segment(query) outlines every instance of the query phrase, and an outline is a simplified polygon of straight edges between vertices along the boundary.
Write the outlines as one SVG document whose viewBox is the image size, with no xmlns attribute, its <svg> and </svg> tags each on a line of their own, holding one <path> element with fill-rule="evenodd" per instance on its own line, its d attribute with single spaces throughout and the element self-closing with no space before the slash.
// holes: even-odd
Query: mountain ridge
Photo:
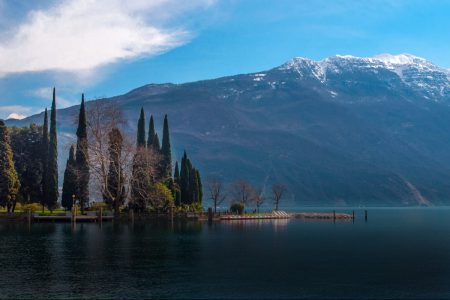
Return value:
<svg viewBox="0 0 450 300">
<path fill-rule="evenodd" d="M 450 93 L 448 71 L 423 59 L 402 54 L 403 56 L 383 56 L 379 59 L 336 56 L 319 61 L 295 58 L 277 67 L 264 71 L 180 84 L 149 84 L 108 99 L 118 103 L 129 120 L 128 131 L 133 132 L 140 106 L 156 116 L 156 121 L 168 112 L 173 136 L 175 158 L 180 156 L 183 150 L 180 145 L 185 146 L 206 177 L 217 173 L 228 182 L 245 177 L 257 185 L 269 187 L 271 183 L 282 182 L 288 186 L 292 205 L 302 204 L 315 205 L 440 205 L 449 203 L 450 184 L 445 180 L 450 174 L 450 143 L 447 131 L 450 127 Z M 77 105 L 63 110 L 59 113 L 61 134 L 70 134 L 69 120 L 76 114 Z M 39 115 L 20 121 L 7 121 L 18 125 L 41 121 Z M 402 66 L 401 74 L 391 65 L 393 60 L 396 66 Z"/>
</svg>

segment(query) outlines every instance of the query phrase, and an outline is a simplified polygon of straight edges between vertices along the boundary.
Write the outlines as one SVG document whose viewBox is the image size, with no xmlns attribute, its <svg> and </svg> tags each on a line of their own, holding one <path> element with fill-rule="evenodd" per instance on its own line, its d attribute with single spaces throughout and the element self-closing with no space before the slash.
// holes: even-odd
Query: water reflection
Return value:
<svg viewBox="0 0 450 300">
<path fill-rule="evenodd" d="M 69 224 L 33 224 L 30 228 L 25 224 L 0 224 L 0 278 L 0 298 L 169 298 L 173 297 L 184 298 L 284 298 L 314 297 L 367 298 L 450 298 L 450 210 L 376 210 L 370 212 L 369 223 L 358 217 L 354 223 L 342 221 L 331 222 L 281 219 L 203 223 L 199 222 L 156 222 L 125 224 L 104 222 L 102 226 L 95 224 L 78 223 L 74 228 Z"/>
</svg>

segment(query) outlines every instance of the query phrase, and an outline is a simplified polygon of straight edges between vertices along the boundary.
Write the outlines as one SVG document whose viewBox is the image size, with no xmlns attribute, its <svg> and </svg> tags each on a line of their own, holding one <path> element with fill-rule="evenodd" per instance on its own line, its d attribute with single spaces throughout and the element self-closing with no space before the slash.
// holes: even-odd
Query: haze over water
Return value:
<svg viewBox="0 0 450 300">
<path fill-rule="evenodd" d="M 0 298 L 148 298 L 152 297 L 185 298 L 222 298 L 226 297 L 261 298 L 306 298 L 310 297 L 331 298 L 450 298 L 450 208 L 381 208 L 369 210 L 369 220 L 365 223 L 362 211 L 357 211 L 356 221 L 306 221 L 295 219 L 287 220 L 207 223 L 139 224 L 130 225 L 105 223 L 101 227 L 97 224 L 78 224 L 74 230 L 70 224 L 46 224 L 18 225 L 0 224 L 0 251 L 4 258 L 0 263 L 0 277 L 6 279 L 0 281 Z"/>
</svg>

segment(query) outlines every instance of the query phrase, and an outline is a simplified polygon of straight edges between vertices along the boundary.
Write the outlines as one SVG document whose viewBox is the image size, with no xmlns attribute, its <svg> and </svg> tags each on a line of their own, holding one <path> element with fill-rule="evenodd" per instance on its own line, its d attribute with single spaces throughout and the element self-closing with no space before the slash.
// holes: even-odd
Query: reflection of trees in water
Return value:
<svg viewBox="0 0 450 300">
<path fill-rule="evenodd" d="M 201 230 L 201 224 L 197 222 L 179 222 L 155 221 L 156 222 L 136 223 L 128 226 L 127 234 L 129 239 L 128 249 L 124 258 L 124 266 L 125 270 L 121 271 L 122 275 L 127 277 L 127 283 L 126 287 L 127 291 L 133 290 L 133 295 L 137 297 L 147 298 L 152 297 L 169 297 L 176 288 L 173 286 L 179 283 L 176 278 L 179 278 L 179 274 L 183 273 L 184 265 L 195 259 L 192 254 L 197 252 L 199 248 L 191 249 L 193 246 L 192 240 L 196 240 L 196 236 Z M 126 297 L 127 293 L 122 296 Z M 185 271 L 189 271 L 188 267 Z"/>
<path fill-rule="evenodd" d="M 273 228 L 275 232 L 285 231 L 284 230 L 286 229 L 289 222 L 289 219 L 274 219 L 273 221 L 272 219 Z"/>
<path fill-rule="evenodd" d="M 19 296 L 23 298 L 31 298 L 37 293 L 42 293 L 49 290 L 56 276 L 52 271 L 51 265 L 55 262 L 53 251 L 55 241 L 53 237 L 56 227 L 52 224 L 38 224 L 34 225 L 30 228 L 25 224 L 2 224 L 0 227 L 0 251 L 2 258 L 0 265 L 0 296 L 15 298 Z M 49 280 L 41 280 L 46 277 Z"/>
<path fill-rule="evenodd" d="M 64 255 L 59 263 L 64 265 L 64 269 L 60 273 L 66 286 L 64 288 L 78 295 L 89 295 L 92 291 L 97 289 L 99 281 L 108 285 L 107 279 L 111 275 L 105 276 L 105 273 L 110 271 L 108 259 L 108 252 L 104 250 L 107 249 L 105 237 L 101 229 L 97 224 L 89 223 L 78 223 L 73 227 L 69 224 L 61 224 L 64 228 L 64 236 L 62 240 L 62 244 L 64 248 Z"/>
<path fill-rule="evenodd" d="M 201 250 L 202 222 L 161 222 L 160 223 L 132 224 L 103 223 L 102 227 L 95 223 L 78 223 L 73 227 L 69 224 L 33 224 L 29 231 L 26 225 L 21 227 L 8 225 L 0 226 L 0 238 L 5 242 L 0 245 L 0 249 L 4 259 L 0 264 L 0 275 L 8 280 L 0 281 L 0 290 L 19 294 L 24 297 L 60 297 L 67 296 L 84 298 L 94 295 L 101 298 L 116 297 L 125 297 L 131 294 L 137 298 L 162 297 L 169 297 L 175 292 L 186 288 L 186 280 L 180 281 L 180 276 L 191 273 L 198 261 Z M 16 296 L 4 293 L 1 296 Z M 18 250 L 23 252 L 18 255 Z"/>
<path fill-rule="evenodd" d="M 173 232 L 177 234 L 197 234 L 201 233 L 203 228 L 203 224 L 202 222 L 194 221 L 180 221 L 178 222 L 174 222 L 173 227 Z"/>
<path fill-rule="evenodd" d="M 227 227 L 231 228 L 231 230 L 242 231 L 258 229 L 261 229 L 265 227 L 272 226 L 275 231 L 283 230 L 289 222 L 289 219 L 257 219 L 253 220 L 240 220 L 224 221 L 220 221 Z"/>
</svg>

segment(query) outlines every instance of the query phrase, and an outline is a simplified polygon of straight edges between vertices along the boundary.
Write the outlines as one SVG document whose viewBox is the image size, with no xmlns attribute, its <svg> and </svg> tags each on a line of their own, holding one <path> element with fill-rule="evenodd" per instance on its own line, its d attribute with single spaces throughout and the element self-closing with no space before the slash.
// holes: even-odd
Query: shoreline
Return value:
<svg viewBox="0 0 450 300">
<path fill-rule="evenodd" d="M 78 215 L 74 218 L 69 214 L 63 215 L 59 214 L 51 215 L 39 215 L 39 213 L 30 214 L 26 212 L 4 213 L 0 214 L 0 223 L 65 223 L 88 222 L 92 223 L 113 222 L 127 223 L 159 221 L 204 221 L 213 222 L 243 220 L 264 220 L 287 219 L 327 220 L 354 220 L 355 216 L 354 214 L 330 212 L 292 212 L 276 211 L 271 213 L 251 214 L 235 215 L 237 214 L 224 214 L 218 213 L 210 215 L 207 213 L 192 213 L 176 214 L 172 215 L 168 214 L 121 214 L 117 216 L 110 214 L 99 215 L 99 213 L 95 214 Z"/>
</svg>

